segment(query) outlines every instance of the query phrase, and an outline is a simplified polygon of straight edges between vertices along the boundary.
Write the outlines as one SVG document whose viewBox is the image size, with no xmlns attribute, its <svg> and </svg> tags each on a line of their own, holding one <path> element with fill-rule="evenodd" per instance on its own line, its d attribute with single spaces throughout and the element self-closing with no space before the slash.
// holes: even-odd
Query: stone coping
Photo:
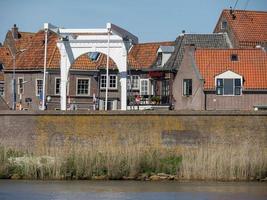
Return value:
<svg viewBox="0 0 267 200">
<path fill-rule="evenodd" d="M 84 110 L 72 111 L 50 111 L 52 110 L 46 111 L 24 111 L 0 110 L 0 116 L 55 116 L 108 116 L 267 116 L 267 111 L 221 111 L 223 110 L 217 111 L 219 110 L 213 111 L 161 111 L 157 110 L 142 111 L 88 111 Z"/>
</svg>

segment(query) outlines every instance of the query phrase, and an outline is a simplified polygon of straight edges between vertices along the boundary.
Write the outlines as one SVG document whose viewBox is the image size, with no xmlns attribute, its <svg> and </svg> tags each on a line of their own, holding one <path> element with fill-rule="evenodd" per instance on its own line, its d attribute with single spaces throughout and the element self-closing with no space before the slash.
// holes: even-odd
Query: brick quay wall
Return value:
<svg viewBox="0 0 267 200">
<path fill-rule="evenodd" d="M 132 111 L 123 112 L 119 111 L 113 112 L 90 112 L 86 111 L 72 112 L 51 111 L 39 112 L 26 112 L 0 111 L 0 142 L 6 145 L 20 148 L 35 150 L 53 146 L 59 146 L 72 143 L 89 144 L 96 139 L 110 141 L 114 144 L 118 143 L 127 145 L 129 140 L 134 140 L 145 145 L 150 145 L 157 144 L 165 146 L 192 145 L 205 141 L 210 140 L 221 143 L 238 143 L 251 138 L 263 142 L 267 144 L 267 111 L 250 112 L 230 111 L 205 111 L 201 112 L 197 111 L 184 112 L 168 111 Z"/>
</svg>

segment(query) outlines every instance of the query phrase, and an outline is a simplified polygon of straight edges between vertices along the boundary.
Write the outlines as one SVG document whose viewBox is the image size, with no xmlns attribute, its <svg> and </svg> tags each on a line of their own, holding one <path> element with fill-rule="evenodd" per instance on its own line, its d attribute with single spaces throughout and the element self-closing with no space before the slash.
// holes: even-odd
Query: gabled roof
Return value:
<svg viewBox="0 0 267 200">
<path fill-rule="evenodd" d="M 19 70 L 38 70 L 43 69 L 44 63 L 44 31 L 39 31 L 32 37 L 31 42 L 27 48 L 24 52 L 17 56 L 16 69 Z M 167 46 L 174 45 L 174 42 L 157 42 L 153 43 L 146 43 L 133 45 L 128 55 L 128 64 L 129 68 L 138 69 L 142 69 L 152 67 L 156 61 L 157 57 L 157 51 L 160 46 Z M 106 66 L 107 55 L 101 54 L 97 61 L 91 61 L 85 53 L 76 60 L 71 67 L 71 69 L 84 70 L 93 70 L 103 68 Z M 47 60 L 47 69 L 59 69 L 60 65 L 60 53 L 56 45 L 58 38 L 56 34 L 50 33 L 48 37 Z M 116 68 L 116 65 L 112 59 L 110 59 L 110 68 Z M 12 69 L 12 65 L 11 63 L 7 65 L 6 69 Z"/>
<path fill-rule="evenodd" d="M 193 45 L 198 48 L 230 48 L 231 46 L 227 35 L 226 33 L 224 34 L 185 34 L 177 37 L 177 38 L 175 42 L 175 48 L 174 52 L 171 56 L 170 58 L 164 66 L 166 68 L 178 70 L 182 61 L 184 55 L 185 49 L 184 47 L 189 45 Z"/>
<path fill-rule="evenodd" d="M 36 33 L 26 32 L 18 32 L 18 39 L 14 39 L 12 35 L 12 31 L 8 31 L 6 35 L 6 40 L 5 38 L 4 46 L 7 46 L 6 42 L 8 41 L 5 41 L 9 39 L 13 41 L 11 42 L 14 42 L 15 46 L 17 51 L 27 49 L 27 48 L 31 42 L 32 39 L 35 34 Z"/>
<path fill-rule="evenodd" d="M 231 30 L 232 30 L 236 40 L 238 41 L 240 46 L 249 46 L 253 43 L 267 42 L 267 12 L 261 11 L 252 11 L 238 10 L 234 10 L 233 14 L 231 14 L 230 10 L 223 10 L 216 27 L 217 27 L 219 22 L 221 21 L 221 18 L 223 18 L 227 21 L 227 25 L 230 26 Z M 216 31 L 215 27 L 214 33 Z"/>
<path fill-rule="evenodd" d="M 175 43 L 170 41 L 168 42 L 162 42 L 140 43 L 133 46 L 129 53 L 128 58 L 128 63 L 131 68 L 138 69 L 144 69 L 152 67 L 155 63 L 157 59 L 157 52 L 160 46 L 171 46 L 175 45 Z"/>
<path fill-rule="evenodd" d="M 229 70 L 242 76 L 244 80 L 244 89 L 267 89 L 267 54 L 264 50 L 260 49 L 196 49 L 195 54 L 195 58 L 196 64 L 201 74 L 205 81 L 204 89 L 215 89 L 215 82 L 214 77 L 224 72 Z M 238 59 L 237 61 L 231 61 L 231 55 L 236 54 Z"/>
</svg>

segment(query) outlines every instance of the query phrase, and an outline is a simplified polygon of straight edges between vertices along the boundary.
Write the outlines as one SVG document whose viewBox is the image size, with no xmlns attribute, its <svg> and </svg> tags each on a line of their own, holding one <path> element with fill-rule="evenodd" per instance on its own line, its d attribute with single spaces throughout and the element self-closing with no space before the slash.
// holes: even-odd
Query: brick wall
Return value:
<svg viewBox="0 0 267 200">
<path fill-rule="evenodd" d="M 157 143 L 161 145 L 175 145 L 180 144 L 187 145 L 191 145 L 207 139 L 212 139 L 218 142 L 240 142 L 244 139 L 250 138 L 257 139 L 267 144 L 267 111 L 249 112 L 233 112 L 225 111 L 215 112 L 211 111 L 193 112 L 183 112 L 169 111 L 153 112 L 98 112 L 94 113 L 86 112 L 68 112 L 52 111 L 33 113 L 35 112 L 22 112 L 0 111 L 0 143 L 17 147 L 35 150 L 44 148 L 48 146 L 58 146 L 68 143 L 89 143 L 97 138 L 109 140 L 114 142 L 125 143 L 129 140 L 135 140 L 146 145 L 153 145 Z"/>
</svg>

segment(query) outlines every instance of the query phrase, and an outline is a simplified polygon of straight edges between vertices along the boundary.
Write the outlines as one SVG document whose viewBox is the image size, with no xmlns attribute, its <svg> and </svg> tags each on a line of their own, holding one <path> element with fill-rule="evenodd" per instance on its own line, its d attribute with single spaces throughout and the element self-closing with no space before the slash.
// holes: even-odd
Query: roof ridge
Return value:
<svg viewBox="0 0 267 200">
<path fill-rule="evenodd" d="M 135 44 L 136 45 L 149 44 L 154 44 L 167 43 L 174 43 L 174 41 L 163 41 L 161 42 L 147 42 Z"/>
<path fill-rule="evenodd" d="M 260 48 L 203 48 L 199 47 L 201 48 L 196 48 L 196 50 L 212 50 L 210 51 L 217 50 L 215 51 L 219 50 L 223 50 L 226 51 L 224 50 L 234 51 L 232 50 L 238 51 L 236 50 L 241 51 L 249 51 L 247 50 L 252 51 L 250 50 L 257 51 L 255 50 L 260 51 L 264 51 Z"/>
<path fill-rule="evenodd" d="M 236 9 L 232 11 L 237 12 L 250 12 L 259 13 L 263 13 L 267 14 L 267 11 L 252 10 L 246 10 Z M 231 9 L 223 9 L 223 11 L 221 12 L 227 11 L 231 11 Z"/>
</svg>

